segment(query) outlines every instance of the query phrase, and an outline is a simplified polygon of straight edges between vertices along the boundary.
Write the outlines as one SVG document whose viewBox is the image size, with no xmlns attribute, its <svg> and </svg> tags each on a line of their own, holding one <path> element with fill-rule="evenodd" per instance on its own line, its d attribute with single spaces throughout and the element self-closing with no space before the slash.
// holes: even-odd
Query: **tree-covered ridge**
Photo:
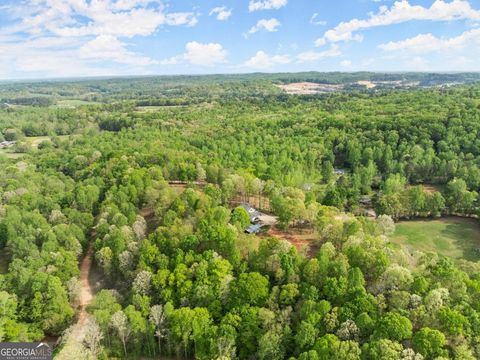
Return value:
<svg viewBox="0 0 480 360">
<path fill-rule="evenodd" d="M 4 136 L 16 132 L 18 143 L 28 142 L 27 128 L 48 129 L 47 135 L 60 135 L 55 126 L 65 126 L 73 137 L 55 138 L 36 148 L 26 147 L 24 158 L 13 160 L 0 156 L 0 250 L 9 270 L 0 276 L 0 337 L 6 341 L 39 340 L 45 335 L 60 335 L 72 322 L 79 304 L 78 262 L 91 242 L 104 286 L 87 309 L 93 318 L 83 343 L 83 355 L 95 358 L 176 356 L 180 358 L 219 359 L 477 359 L 480 355 L 480 283 L 478 262 L 459 261 L 391 246 L 389 239 L 395 226 L 391 218 L 451 214 L 475 215 L 478 211 L 479 171 L 480 90 L 478 86 L 371 93 L 354 92 L 313 96 L 255 95 L 255 84 L 238 81 L 249 95 L 241 99 L 224 95 L 190 105 L 149 108 L 131 101 L 64 109 L 19 107 L 1 110 L 0 127 Z M 316 234 L 316 252 L 305 255 L 285 240 L 243 234 L 250 221 L 245 211 L 232 204 L 235 199 L 259 199 L 278 217 L 280 228 L 305 227 Z M 364 206 L 376 209 L 378 218 L 358 216 Z M 179 190 L 167 182 L 174 179 L 192 183 Z"/>
<path fill-rule="evenodd" d="M 39 81 L 20 81 L 0 82 L 0 103 L 8 103 L 16 105 L 48 106 L 62 99 L 76 99 L 88 101 L 110 102 L 115 101 L 132 100 L 144 103 L 155 101 L 157 105 L 161 105 L 173 99 L 179 103 L 189 103 L 214 97 L 243 97 L 254 95 L 263 95 L 281 92 L 271 84 L 286 84 L 298 82 L 308 82 L 322 84 L 337 84 L 346 85 L 346 89 L 363 89 L 352 85 L 360 81 L 369 81 L 384 82 L 383 87 L 394 88 L 401 82 L 422 87 L 429 87 L 478 83 L 480 79 L 480 75 L 476 73 L 381 73 L 365 72 L 347 73 L 335 72 L 325 73 L 312 71 L 300 73 L 279 73 L 275 74 L 261 73 L 249 74 L 150 76 L 135 78 L 101 78 Z"/>
</svg>

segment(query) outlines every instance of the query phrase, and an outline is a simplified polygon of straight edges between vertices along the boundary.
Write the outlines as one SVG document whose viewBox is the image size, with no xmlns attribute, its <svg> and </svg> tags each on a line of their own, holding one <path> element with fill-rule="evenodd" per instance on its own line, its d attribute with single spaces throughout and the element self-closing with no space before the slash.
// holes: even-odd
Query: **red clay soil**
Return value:
<svg viewBox="0 0 480 360">
<path fill-rule="evenodd" d="M 281 230 L 275 227 L 271 227 L 265 235 L 273 237 L 280 239 L 286 240 L 294 246 L 301 254 L 304 250 L 309 257 L 313 257 L 318 249 L 317 246 L 313 245 L 311 241 L 298 238 L 293 234 Z"/>
</svg>

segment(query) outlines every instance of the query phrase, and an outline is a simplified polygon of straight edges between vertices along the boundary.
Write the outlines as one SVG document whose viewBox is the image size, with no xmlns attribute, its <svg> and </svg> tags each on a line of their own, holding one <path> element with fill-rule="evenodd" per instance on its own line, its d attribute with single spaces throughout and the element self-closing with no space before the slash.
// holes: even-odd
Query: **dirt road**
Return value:
<svg viewBox="0 0 480 360">
<path fill-rule="evenodd" d="M 80 270 L 80 282 L 81 286 L 80 305 L 80 311 L 77 323 L 79 325 L 84 325 L 86 319 L 88 315 L 86 308 L 90 303 L 93 297 L 93 293 L 92 288 L 90 282 L 90 271 L 92 267 L 93 247 L 91 243 L 86 254 L 81 263 Z"/>
<path fill-rule="evenodd" d="M 86 254 L 82 260 L 80 266 L 80 283 L 81 287 L 79 313 L 78 314 L 77 322 L 69 328 L 63 336 L 66 338 L 62 340 L 63 347 L 59 353 L 55 357 L 56 360 L 75 360 L 90 359 L 89 353 L 85 351 L 82 344 L 85 336 L 86 325 L 90 317 L 86 309 L 93 298 L 94 292 L 91 283 L 91 273 L 93 257 L 93 246 L 91 243 Z"/>
</svg>

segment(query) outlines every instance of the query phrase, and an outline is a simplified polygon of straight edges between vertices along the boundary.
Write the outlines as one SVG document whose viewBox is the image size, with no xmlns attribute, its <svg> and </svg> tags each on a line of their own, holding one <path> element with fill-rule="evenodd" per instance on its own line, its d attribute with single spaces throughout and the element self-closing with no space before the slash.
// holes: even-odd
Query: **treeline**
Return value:
<svg viewBox="0 0 480 360">
<path fill-rule="evenodd" d="M 183 98 L 175 98 L 171 99 L 167 98 L 160 99 L 156 98 L 152 98 L 150 99 L 146 99 L 138 101 L 137 102 L 137 106 L 185 106 L 199 102 L 199 100 L 193 101 L 191 100 L 193 99 Z"/>
<path fill-rule="evenodd" d="M 92 111 L 81 109 L 60 109 L 41 107 L 24 107 L 12 109 L 13 108 L 0 109 L 0 140 L 2 136 L 6 139 L 18 140 L 23 137 L 43 136 L 52 135 L 68 135 L 86 128 L 93 123 L 95 116 Z"/>
<path fill-rule="evenodd" d="M 6 98 L 0 99 L 0 103 L 15 105 L 31 106 L 38 107 L 44 107 L 52 105 L 56 102 L 53 98 L 46 96 L 38 96 L 36 97 L 26 97 L 10 98 Z"/>
</svg>

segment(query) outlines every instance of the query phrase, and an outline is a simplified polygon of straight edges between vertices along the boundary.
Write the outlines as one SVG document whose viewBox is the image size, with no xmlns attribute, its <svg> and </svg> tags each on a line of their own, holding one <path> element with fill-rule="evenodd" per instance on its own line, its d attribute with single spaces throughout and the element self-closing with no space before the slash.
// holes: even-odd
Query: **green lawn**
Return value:
<svg viewBox="0 0 480 360">
<path fill-rule="evenodd" d="M 424 252 L 435 252 L 456 259 L 464 259 L 472 261 L 476 261 L 480 260 L 480 222 L 475 219 L 449 217 L 435 220 L 420 220 L 402 221 L 396 224 L 396 231 L 392 238 L 393 243 L 406 246 L 411 250 L 418 250 Z"/>
</svg>

